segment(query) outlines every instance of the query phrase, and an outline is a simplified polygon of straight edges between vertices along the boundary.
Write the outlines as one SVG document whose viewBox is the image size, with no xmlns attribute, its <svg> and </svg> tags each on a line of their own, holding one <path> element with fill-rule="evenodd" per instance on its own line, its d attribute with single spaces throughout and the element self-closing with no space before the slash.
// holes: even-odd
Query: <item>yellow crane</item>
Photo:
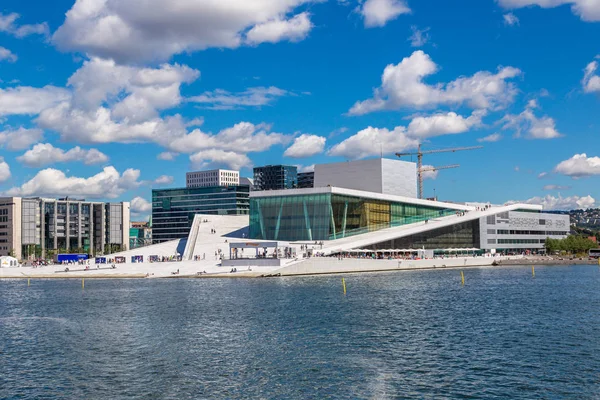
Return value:
<svg viewBox="0 0 600 400">
<path fill-rule="evenodd" d="M 444 169 L 457 168 L 461 165 L 456 164 L 452 165 L 436 167 L 423 167 L 423 154 L 429 154 L 447 152 L 453 152 L 471 150 L 480 149 L 484 147 L 482 146 L 463 147 L 442 149 L 421 151 L 421 144 L 419 144 L 417 152 L 407 153 L 396 153 L 396 157 L 411 156 L 417 155 L 417 166 L 418 188 L 418 198 L 421 199 L 423 198 L 423 172 L 435 171 Z"/>
</svg>

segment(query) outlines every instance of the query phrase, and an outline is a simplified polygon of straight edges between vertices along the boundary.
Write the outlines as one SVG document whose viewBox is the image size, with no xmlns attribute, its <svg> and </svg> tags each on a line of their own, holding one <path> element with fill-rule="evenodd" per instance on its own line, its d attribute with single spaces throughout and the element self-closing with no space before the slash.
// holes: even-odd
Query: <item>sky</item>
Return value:
<svg viewBox="0 0 600 400">
<path fill-rule="evenodd" d="M 459 168 L 428 172 L 424 196 L 454 201 L 483 201 L 498 204 L 515 201 L 543 204 L 547 210 L 600 207 L 600 139 L 599 130 L 600 60 L 600 0 L 219 0 L 3 0 L 0 9 L 0 194 L 8 196 L 74 197 L 108 201 L 130 201 L 134 218 L 145 218 L 151 210 L 151 188 L 185 186 L 185 171 L 218 168 L 240 169 L 241 176 L 252 176 L 252 166 L 284 163 L 308 172 L 315 164 L 378 157 L 394 158 L 396 152 L 414 152 L 420 143 L 424 150 L 478 146 L 483 149 L 424 155 L 425 166 L 461 164 Z"/>
</svg>

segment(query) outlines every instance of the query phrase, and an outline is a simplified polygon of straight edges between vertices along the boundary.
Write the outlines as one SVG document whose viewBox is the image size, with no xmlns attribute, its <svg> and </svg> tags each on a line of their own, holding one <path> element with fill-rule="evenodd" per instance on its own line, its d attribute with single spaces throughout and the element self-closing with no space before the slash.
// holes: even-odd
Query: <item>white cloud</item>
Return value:
<svg viewBox="0 0 600 400">
<path fill-rule="evenodd" d="M 423 179 L 427 179 L 434 180 L 437 178 L 439 171 L 435 169 L 435 167 L 431 165 L 423 165 L 423 169 L 422 174 Z"/>
<path fill-rule="evenodd" d="M 11 151 L 28 149 L 32 144 L 37 143 L 42 140 L 44 134 L 42 130 L 37 128 L 29 129 L 21 127 L 17 129 L 9 129 L 0 132 L 0 145 Z"/>
<path fill-rule="evenodd" d="M 16 20 L 21 16 L 16 13 L 5 14 L 0 13 L 0 32 L 4 32 L 12 35 L 18 38 L 22 38 L 30 35 L 37 34 L 45 36 L 49 36 L 49 28 L 47 23 L 17 25 Z"/>
<path fill-rule="evenodd" d="M 300 14 L 288 20 L 287 15 L 293 13 L 297 7 L 317 0 L 230 0 L 216 1 L 172 0 L 167 2 L 163 0 L 78 0 L 67 13 L 65 23 L 53 34 L 53 40 L 61 50 L 74 51 L 114 59 L 121 63 L 168 60 L 172 55 L 211 48 L 235 48 L 246 42 L 285 40 L 299 40 L 301 35 L 305 35 L 307 15 Z M 251 37 L 246 36 L 252 31 Z"/>
<path fill-rule="evenodd" d="M 411 138 L 406 135 L 406 127 L 399 126 L 390 131 L 385 128 L 379 128 L 369 127 L 360 131 L 356 134 L 335 145 L 328 151 L 328 155 L 344 157 L 348 159 L 356 159 L 365 158 L 371 156 L 377 156 L 381 154 L 390 154 L 412 148 L 416 148 L 420 141 Z"/>
<path fill-rule="evenodd" d="M 512 13 L 503 14 L 504 24 L 508 26 L 512 26 L 519 25 L 519 19 Z"/>
<path fill-rule="evenodd" d="M 136 188 L 141 184 L 138 180 L 141 171 L 134 169 L 128 169 L 124 171 L 122 175 L 112 166 L 107 166 L 99 173 L 88 178 L 68 176 L 63 172 L 56 169 L 50 168 L 39 171 L 33 178 L 19 187 L 14 187 L 5 192 L 9 196 L 46 196 L 50 197 L 71 196 L 78 196 L 95 199 L 110 198 L 117 198 L 128 190 Z"/>
<path fill-rule="evenodd" d="M 46 86 L 42 88 L 26 87 L 22 85 L 17 87 L 0 89 L 0 116 L 7 115 L 32 115 L 37 114 L 46 109 L 69 99 L 70 95 L 68 91 L 64 89 L 52 86 Z"/>
<path fill-rule="evenodd" d="M 96 149 L 85 150 L 77 146 L 67 151 L 55 147 L 51 144 L 47 143 L 43 144 L 37 144 L 21 156 L 17 157 L 17 160 L 30 167 L 40 167 L 57 163 L 78 162 L 82 162 L 86 165 L 90 165 L 104 163 L 108 161 L 108 156 Z"/>
<path fill-rule="evenodd" d="M 174 160 L 178 155 L 178 153 L 174 152 L 162 152 L 157 155 L 157 159 L 161 160 L 170 161 Z"/>
<path fill-rule="evenodd" d="M 600 3 L 596 0 L 498 0 L 499 4 L 504 7 L 510 9 L 537 5 L 543 8 L 552 8 L 564 5 L 571 5 L 573 13 L 581 17 L 582 20 L 590 22 L 600 21 Z"/>
<path fill-rule="evenodd" d="M 156 185 L 169 185 L 173 183 L 174 181 L 174 177 L 172 176 L 165 175 L 161 175 L 153 181 L 153 184 Z"/>
<path fill-rule="evenodd" d="M 480 142 L 497 142 L 501 140 L 502 139 L 502 135 L 498 133 L 493 133 L 495 134 L 491 134 L 482 138 L 478 138 L 477 141 Z"/>
<path fill-rule="evenodd" d="M 546 116 L 539 118 L 534 114 L 534 109 L 538 107 L 536 100 L 530 100 L 524 111 L 517 115 L 508 114 L 501 120 L 504 130 L 511 129 L 515 129 L 515 137 L 519 137 L 523 136 L 528 139 L 552 139 L 564 136 L 556 129 L 556 124 L 553 118 Z"/>
<path fill-rule="evenodd" d="M 228 110 L 246 107 L 259 107 L 271 104 L 279 98 L 290 94 L 290 92 L 272 86 L 270 87 L 253 87 L 238 93 L 233 93 L 220 89 L 202 94 L 197 96 L 190 97 L 188 101 L 197 103 L 208 104 L 207 108 L 219 110 Z"/>
<path fill-rule="evenodd" d="M 148 213 L 152 211 L 152 204 L 148 201 L 143 198 L 138 196 L 138 197 L 133 198 L 130 202 L 130 208 L 131 212 L 137 214 L 141 214 Z"/>
<path fill-rule="evenodd" d="M 0 61 L 6 61 L 12 63 L 16 62 L 18 59 L 18 57 L 8 49 L 4 47 L 0 46 Z"/>
<path fill-rule="evenodd" d="M 600 92 L 600 77 L 596 73 L 598 66 L 598 61 L 591 61 L 586 67 L 584 71 L 584 77 L 582 81 L 582 85 L 585 93 L 589 93 L 596 92 Z"/>
<path fill-rule="evenodd" d="M 576 196 L 562 197 L 561 195 L 555 196 L 548 195 L 544 197 L 534 197 L 524 201 L 510 201 L 505 204 L 510 204 L 521 203 L 542 205 L 545 210 L 562 210 L 583 209 L 594 208 L 596 200 L 589 195 L 582 197 Z"/>
<path fill-rule="evenodd" d="M 550 184 L 552 185 L 545 185 L 543 188 L 543 190 L 547 191 L 562 190 L 568 190 L 572 187 L 568 186 L 566 186 L 556 185 Z"/>
<path fill-rule="evenodd" d="M 559 163 L 554 170 L 556 172 L 576 179 L 579 178 L 596 175 L 600 175 L 600 157 L 589 157 L 584 153 L 580 154 L 576 154 L 572 157 Z"/>
<path fill-rule="evenodd" d="M 365 0 L 363 4 L 359 6 L 358 10 L 362 15 L 364 19 L 364 24 L 367 28 L 384 26 L 390 21 L 396 19 L 399 15 L 410 13 L 411 11 L 405 0 Z"/>
<path fill-rule="evenodd" d="M 227 151 L 216 149 L 208 149 L 192 154 L 189 158 L 192 164 L 192 168 L 197 169 L 201 169 L 225 167 L 234 170 L 239 170 L 245 167 L 251 167 L 253 162 L 244 154 L 237 153 L 232 151 Z"/>
<path fill-rule="evenodd" d="M 546 172 L 542 172 L 538 174 L 538 179 L 543 179 L 547 177 L 548 175 L 548 173 Z"/>
<path fill-rule="evenodd" d="M 407 134 L 412 137 L 425 138 L 449 134 L 456 134 L 466 132 L 473 128 L 481 125 L 481 118 L 485 115 L 485 111 L 477 110 L 470 116 L 467 119 L 453 112 L 435 114 L 430 116 L 420 116 L 413 119 L 408 126 Z"/>
<path fill-rule="evenodd" d="M 294 140 L 293 144 L 285 151 L 283 155 L 287 157 L 298 158 L 310 157 L 319 154 L 323 152 L 326 142 L 326 138 L 321 136 L 306 134 L 302 134 Z"/>
<path fill-rule="evenodd" d="M 297 42 L 305 39 L 308 34 L 313 27 L 313 25 L 307 12 L 303 12 L 289 19 L 279 17 L 260 24 L 256 25 L 249 30 L 246 35 L 246 43 L 253 45 L 257 45 L 261 43 L 276 43 L 284 40 L 288 40 L 292 42 Z"/>
<path fill-rule="evenodd" d="M 476 72 L 472 77 L 461 77 L 446 84 L 441 83 L 430 85 L 423 82 L 424 78 L 438 71 L 438 66 L 422 50 L 417 50 L 409 57 L 405 58 L 397 65 L 390 64 L 384 69 L 381 86 L 374 91 L 374 97 L 368 100 L 356 102 L 349 111 L 349 115 L 361 115 L 376 111 L 398 109 L 407 107 L 416 108 L 426 108 L 444 104 L 459 105 L 465 103 L 475 109 L 501 108 L 512 102 L 517 90 L 514 84 L 506 81 L 521 75 L 521 70 L 511 67 L 501 67 L 496 74 L 485 71 Z"/>
<path fill-rule="evenodd" d="M 11 173 L 9 165 L 6 162 L 3 157 L 0 156 L 0 182 L 6 182 L 11 177 Z"/>
<path fill-rule="evenodd" d="M 411 26 L 412 34 L 408 39 L 410 42 L 412 47 L 421 47 L 425 45 L 429 41 L 430 37 L 429 32 L 430 28 L 429 27 L 419 30 L 417 26 Z"/>
</svg>

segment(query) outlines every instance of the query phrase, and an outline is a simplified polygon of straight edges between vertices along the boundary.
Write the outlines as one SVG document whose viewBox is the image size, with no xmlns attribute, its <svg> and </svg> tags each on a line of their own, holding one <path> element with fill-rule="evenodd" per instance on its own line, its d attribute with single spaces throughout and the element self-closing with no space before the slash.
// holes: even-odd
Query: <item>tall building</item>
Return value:
<svg viewBox="0 0 600 400">
<path fill-rule="evenodd" d="M 314 187 L 324 187 L 328 186 L 359 190 L 377 193 L 417 198 L 417 169 L 415 163 L 383 158 L 372 159 L 333 163 L 315 165 Z"/>
<path fill-rule="evenodd" d="M 298 188 L 313 188 L 314 186 L 314 171 L 312 172 L 308 172 L 298 173 Z"/>
<path fill-rule="evenodd" d="M 92 202 L 68 198 L 60 199 L 8 197 L 0 199 L 0 255 L 14 254 L 16 258 L 45 257 L 51 252 L 81 252 L 91 254 L 104 254 L 129 248 L 129 227 L 130 211 L 128 202 L 114 203 Z"/>
<path fill-rule="evenodd" d="M 260 191 L 267 190 L 274 190 L 291 189 L 296 188 L 298 183 L 297 168 L 296 166 L 277 165 L 266 165 L 268 166 L 256 167 L 254 169 L 254 190 Z"/>
<path fill-rule="evenodd" d="M 131 249 L 152 244 L 152 230 L 150 222 L 142 221 L 132 221 L 130 225 L 129 236 L 129 248 Z"/>
<path fill-rule="evenodd" d="M 188 172 L 186 174 L 186 184 L 187 188 L 221 186 L 235 186 L 240 184 L 239 171 L 217 169 L 215 170 Z"/>
<path fill-rule="evenodd" d="M 249 213 L 249 196 L 250 188 L 246 184 L 236 186 L 219 186 L 190 188 L 152 189 L 152 237 L 154 243 L 183 238 L 188 236 L 195 214 L 232 215 L 241 215 Z"/>
</svg>

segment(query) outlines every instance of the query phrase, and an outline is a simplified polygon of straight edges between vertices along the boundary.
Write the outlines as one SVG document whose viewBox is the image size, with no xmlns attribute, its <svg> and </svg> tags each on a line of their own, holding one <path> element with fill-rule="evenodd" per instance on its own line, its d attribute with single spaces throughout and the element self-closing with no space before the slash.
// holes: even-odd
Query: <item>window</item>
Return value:
<svg viewBox="0 0 600 400">
<path fill-rule="evenodd" d="M 496 234 L 496 230 L 494 229 L 488 229 L 487 232 L 487 234 L 495 235 Z"/>
<path fill-rule="evenodd" d="M 496 244 L 496 239 L 488 239 L 487 243 L 490 244 Z"/>
<path fill-rule="evenodd" d="M 493 214 L 492 216 L 488 216 L 487 219 L 487 224 L 490 225 L 495 225 L 495 217 Z"/>
</svg>

